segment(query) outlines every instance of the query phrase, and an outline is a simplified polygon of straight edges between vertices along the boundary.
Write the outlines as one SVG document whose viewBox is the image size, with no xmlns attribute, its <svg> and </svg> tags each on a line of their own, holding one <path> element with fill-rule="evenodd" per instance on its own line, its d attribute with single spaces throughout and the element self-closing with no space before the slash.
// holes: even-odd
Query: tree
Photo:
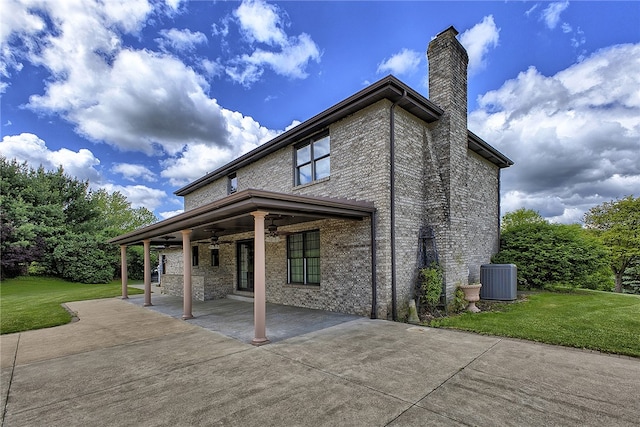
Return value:
<svg viewBox="0 0 640 427">
<path fill-rule="evenodd" d="M 529 209 L 522 208 L 515 211 L 509 212 L 502 217 L 501 226 L 501 231 L 507 231 L 516 227 L 523 226 L 529 224 L 543 224 L 547 222 L 539 213 L 533 210 Z"/>
<path fill-rule="evenodd" d="M 584 219 L 585 227 L 600 239 L 610 252 L 610 263 L 611 269 L 615 275 L 615 292 L 622 292 L 624 271 L 640 258 L 640 198 L 634 198 L 632 194 L 624 198 L 610 202 L 606 202 L 590 209 L 585 215 Z"/>
<path fill-rule="evenodd" d="M 0 273 L 3 278 L 26 273 L 28 267 L 39 274 L 48 274 L 75 281 L 99 283 L 111 280 L 119 271 L 120 258 L 118 248 L 105 243 L 111 238 L 157 221 L 153 213 L 144 208 L 133 209 L 124 196 L 117 192 L 110 194 L 103 190 L 95 192 L 90 191 L 88 182 L 67 176 L 61 167 L 54 171 L 46 171 L 42 166 L 35 170 L 24 163 L 0 157 L 0 193 L 1 223 L 0 248 L 2 252 Z M 130 270 L 134 276 L 142 263 L 141 250 L 132 249 Z"/>
<path fill-rule="evenodd" d="M 157 219 L 153 213 L 144 207 L 132 208 L 131 204 L 122 193 L 118 192 L 109 193 L 104 190 L 99 190 L 91 194 L 101 217 L 103 233 L 111 238 L 157 222 Z"/>
<path fill-rule="evenodd" d="M 157 222 L 157 219 L 153 213 L 144 207 L 132 208 L 130 202 L 119 192 L 108 193 L 101 189 L 92 195 L 101 213 L 102 227 L 101 235 L 104 242 L 114 237 Z M 132 279 L 143 279 L 144 256 L 142 247 L 128 247 L 127 252 L 128 275 Z M 107 251 L 115 276 L 120 275 L 120 253 L 118 248 L 112 245 Z M 157 253 L 151 252 L 151 264 L 154 265 L 157 261 Z"/>
<path fill-rule="evenodd" d="M 501 237 L 501 251 L 492 258 L 493 263 L 512 263 L 517 265 L 519 283 L 528 287 L 542 288 L 546 285 L 561 284 L 569 284 L 587 287 L 599 287 L 595 279 L 608 264 L 606 250 L 601 243 L 583 230 L 580 225 L 551 224 L 534 211 L 521 209 L 504 216 Z"/>
</svg>

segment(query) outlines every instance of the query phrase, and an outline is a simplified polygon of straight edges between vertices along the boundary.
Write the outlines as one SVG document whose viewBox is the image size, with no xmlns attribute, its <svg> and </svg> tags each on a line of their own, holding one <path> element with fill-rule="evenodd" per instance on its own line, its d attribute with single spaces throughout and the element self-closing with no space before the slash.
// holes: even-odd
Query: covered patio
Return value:
<svg viewBox="0 0 640 427">
<path fill-rule="evenodd" d="M 375 229 L 375 208 L 372 202 L 319 197 L 303 196 L 249 189 L 231 195 L 168 219 L 112 239 L 110 243 L 121 245 L 121 256 L 122 298 L 127 299 L 128 274 L 126 248 L 131 245 L 144 245 L 144 306 L 151 306 L 151 271 L 150 252 L 152 246 L 160 246 L 168 244 L 182 246 L 183 268 L 183 278 L 182 319 L 194 319 L 192 289 L 192 242 L 210 239 L 214 233 L 217 237 L 253 231 L 254 239 L 254 293 L 253 297 L 254 327 L 254 336 L 251 342 L 255 345 L 269 343 L 266 333 L 266 277 L 265 222 L 267 217 L 277 217 L 281 226 L 333 218 L 360 221 L 370 217 L 371 229 L 370 235 L 371 249 L 372 317 L 375 317 L 376 308 Z"/>
<path fill-rule="evenodd" d="M 187 322 L 209 330 L 219 333 L 245 343 L 251 343 L 254 337 L 253 324 L 253 301 L 249 298 L 241 297 L 202 301 L 194 301 L 192 307 L 193 318 Z M 266 323 L 268 327 L 269 341 L 272 343 L 318 331 L 347 322 L 363 318 L 359 316 L 270 303 L 266 303 Z M 154 294 L 154 304 L 148 308 L 174 318 L 181 318 L 182 312 L 182 303 L 181 298 L 168 295 L 158 295 Z M 143 306 L 143 295 L 130 296 L 127 301 L 138 306 Z"/>
</svg>

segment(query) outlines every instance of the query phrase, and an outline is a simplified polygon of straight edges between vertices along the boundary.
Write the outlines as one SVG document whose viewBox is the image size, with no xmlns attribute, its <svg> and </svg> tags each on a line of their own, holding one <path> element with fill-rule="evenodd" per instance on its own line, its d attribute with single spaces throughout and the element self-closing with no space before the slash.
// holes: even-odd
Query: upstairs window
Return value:
<svg viewBox="0 0 640 427">
<path fill-rule="evenodd" d="M 330 176 L 330 138 L 327 133 L 326 135 L 313 139 L 307 143 L 296 148 L 295 163 L 295 185 L 303 185 Z"/>
<path fill-rule="evenodd" d="M 235 173 L 234 173 L 228 176 L 228 193 L 229 195 L 234 193 L 237 192 L 238 186 L 238 182 L 237 177 Z"/>
</svg>

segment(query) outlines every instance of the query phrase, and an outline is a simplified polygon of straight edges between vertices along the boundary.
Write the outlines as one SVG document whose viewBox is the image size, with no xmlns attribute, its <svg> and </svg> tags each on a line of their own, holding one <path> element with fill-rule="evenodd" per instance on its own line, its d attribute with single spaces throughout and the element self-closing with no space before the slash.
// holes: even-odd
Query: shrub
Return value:
<svg viewBox="0 0 640 427">
<path fill-rule="evenodd" d="M 448 305 L 448 313 L 453 314 L 462 312 L 466 307 L 468 303 L 467 302 L 464 297 L 464 293 L 458 286 L 451 300 Z"/>
<path fill-rule="evenodd" d="M 436 263 L 432 263 L 431 266 L 420 269 L 420 278 L 421 278 L 419 302 L 426 305 L 427 307 L 432 309 L 439 303 L 442 290 L 442 286 L 443 276 L 441 267 Z"/>
<path fill-rule="evenodd" d="M 529 217 L 522 221 L 510 221 L 503 229 L 501 236 L 501 251 L 492 258 L 492 263 L 512 263 L 517 265 L 519 286 L 542 288 L 546 285 L 569 283 L 585 284 L 591 287 L 598 287 L 598 281 L 603 279 L 601 273 L 609 264 L 608 252 L 600 242 L 591 236 L 579 225 L 552 224 L 535 216 Z M 608 286 L 605 279 L 603 287 Z"/>
</svg>

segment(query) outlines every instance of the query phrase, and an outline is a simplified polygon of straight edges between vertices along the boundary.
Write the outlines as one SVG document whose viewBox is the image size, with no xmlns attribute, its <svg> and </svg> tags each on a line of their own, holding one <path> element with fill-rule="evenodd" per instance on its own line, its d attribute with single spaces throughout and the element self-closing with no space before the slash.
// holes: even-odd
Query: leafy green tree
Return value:
<svg viewBox="0 0 640 427">
<path fill-rule="evenodd" d="M 623 278 L 623 288 L 628 292 L 636 294 L 640 294 L 640 257 L 633 260 L 630 265 L 625 271 Z"/>
<path fill-rule="evenodd" d="M 601 287 L 595 279 L 608 264 L 607 252 L 603 245 L 583 230 L 579 225 L 551 224 L 534 211 L 522 209 L 513 213 L 509 213 L 504 216 L 501 237 L 501 251 L 492 258 L 493 263 L 512 263 L 517 265 L 519 284 L 529 287 L 541 288 L 546 285 L 561 284 L 569 284 L 588 287 Z"/>
<path fill-rule="evenodd" d="M 107 283 L 113 279 L 114 274 L 108 253 L 109 247 L 104 241 L 98 239 L 94 236 L 87 233 L 80 234 L 68 234 L 59 239 L 53 251 L 52 256 L 57 275 L 62 278 L 71 281 L 85 283 Z"/>
<path fill-rule="evenodd" d="M 513 228 L 529 224 L 544 224 L 548 222 L 537 212 L 533 210 L 529 209 L 522 208 L 515 211 L 509 212 L 502 217 L 501 226 L 501 231 L 507 231 Z"/>
<path fill-rule="evenodd" d="M 592 208 L 585 214 L 584 221 L 586 227 L 603 242 L 610 252 L 610 266 L 615 276 L 615 292 L 623 292 L 623 276 L 626 270 L 634 264 L 640 257 L 640 198 L 634 198 L 632 194 L 624 198 L 610 202 L 606 202 Z"/>
<path fill-rule="evenodd" d="M 133 209 L 124 196 L 118 192 L 110 194 L 102 190 L 95 192 L 89 191 L 89 183 L 67 176 L 61 167 L 54 171 L 47 171 L 42 167 L 35 169 L 23 163 L 0 156 L 0 217 L 2 228 L 0 247 L 2 251 L 0 274 L 4 277 L 25 274 L 28 266 L 32 272 L 57 276 L 74 281 L 99 283 L 111 280 L 120 270 L 119 248 L 105 243 L 111 238 L 156 221 L 155 215 L 145 208 Z M 142 249 L 131 249 L 129 269 L 137 277 L 137 270 L 142 270 Z"/>
<path fill-rule="evenodd" d="M 101 236 L 105 242 L 114 237 L 157 222 L 157 219 L 153 213 L 144 207 L 132 208 L 130 202 L 119 192 L 108 193 L 102 189 L 92 195 L 97 204 L 103 225 Z M 132 279 L 143 279 L 144 259 L 143 248 L 134 246 L 127 249 L 128 276 Z M 112 244 L 108 252 L 115 276 L 120 276 L 120 250 Z M 157 264 L 157 253 L 151 252 L 151 265 Z"/>
</svg>

